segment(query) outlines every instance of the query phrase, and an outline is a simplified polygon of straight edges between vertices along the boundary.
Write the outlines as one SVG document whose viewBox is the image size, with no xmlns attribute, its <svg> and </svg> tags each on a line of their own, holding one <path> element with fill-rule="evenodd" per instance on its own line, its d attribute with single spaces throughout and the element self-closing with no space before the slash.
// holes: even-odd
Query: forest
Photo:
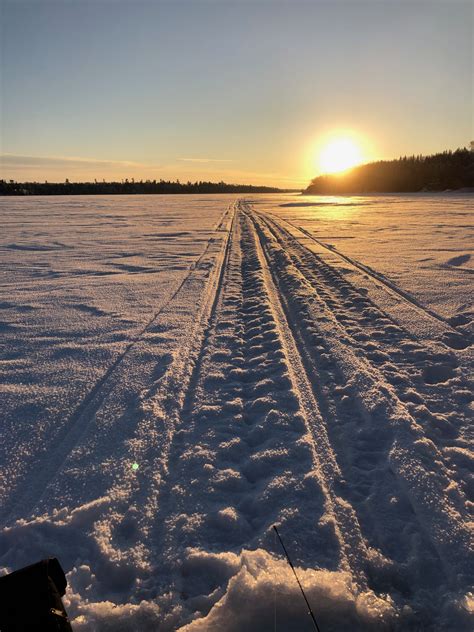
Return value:
<svg viewBox="0 0 474 632">
<path fill-rule="evenodd" d="M 282 192 L 279 188 L 273 187 L 239 184 L 228 184 L 221 181 L 217 183 L 202 181 L 182 183 L 178 181 L 153 180 L 139 181 L 126 179 L 119 182 L 96 181 L 92 182 L 70 182 L 67 178 L 64 182 L 59 183 L 43 182 L 17 182 L 13 180 L 0 180 L 0 195 L 6 196 L 43 195 L 91 195 L 104 194 L 108 195 L 115 194 L 198 194 L 229 193 L 265 193 Z"/>
<path fill-rule="evenodd" d="M 319 176 L 313 179 L 310 184 L 302 193 L 307 195 L 324 194 L 352 194 L 397 192 L 441 191 L 474 188 L 474 152 L 463 148 L 452 151 L 447 151 L 427 156 L 405 156 L 395 160 L 374 162 L 358 166 L 346 172 Z"/>
</svg>

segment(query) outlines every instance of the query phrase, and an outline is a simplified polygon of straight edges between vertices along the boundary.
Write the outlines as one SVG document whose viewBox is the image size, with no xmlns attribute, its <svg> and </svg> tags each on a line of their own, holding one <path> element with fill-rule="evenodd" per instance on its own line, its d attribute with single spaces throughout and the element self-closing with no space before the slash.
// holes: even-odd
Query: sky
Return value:
<svg viewBox="0 0 474 632">
<path fill-rule="evenodd" d="M 474 2 L 470 0 L 330 0 L 167 0 L 1 0 L 0 177 L 21 180 L 73 181 L 132 178 L 141 179 L 206 180 L 301 187 L 319 173 L 318 156 L 329 139 L 344 134 L 357 140 L 366 161 L 415 154 L 425 154 L 467 146 L 474 136 L 473 72 Z"/>
</svg>

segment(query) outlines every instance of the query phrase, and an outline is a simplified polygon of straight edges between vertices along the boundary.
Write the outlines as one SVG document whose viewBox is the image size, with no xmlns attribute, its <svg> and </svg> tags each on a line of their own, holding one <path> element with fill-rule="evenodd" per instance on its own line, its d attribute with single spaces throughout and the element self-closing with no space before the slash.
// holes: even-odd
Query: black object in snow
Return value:
<svg viewBox="0 0 474 632">
<path fill-rule="evenodd" d="M 67 581 L 59 562 L 56 558 L 49 558 L 16 571 L 0 578 L 0 632 L 73 632 L 70 624 L 61 598 L 65 593 Z"/>
</svg>

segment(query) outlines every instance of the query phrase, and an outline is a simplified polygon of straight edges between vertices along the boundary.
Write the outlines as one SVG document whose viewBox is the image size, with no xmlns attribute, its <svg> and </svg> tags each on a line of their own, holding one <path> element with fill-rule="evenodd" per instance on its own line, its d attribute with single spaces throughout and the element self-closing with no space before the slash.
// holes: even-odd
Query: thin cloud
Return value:
<svg viewBox="0 0 474 632">
<path fill-rule="evenodd" d="M 306 180 L 275 172 L 254 172 L 233 168 L 235 160 L 199 157 L 190 157 L 182 158 L 166 164 L 152 164 L 130 161 L 107 160 L 91 158 L 56 156 L 36 156 L 5 153 L 0 155 L 0 177 L 5 179 L 12 178 L 20 181 L 31 180 L 62 180 L 66 177 L 76 181 L 88 181 L 95 177 L 110 179 L 127 177 L 146 178 L 180 179 L 217 181 L 222 180 L 231 183 L 238 183 L 301 188 L 307 184 Z"/>
<path fill-rule="evenodd" d="M 225 163 L 232 162 L 234 161 L 230 159 L 208 158 L 199 158 L 201 157 L 195 158 L 189 158 L 184 157 L 186 158 L 179 158 L 178 160 L 186 162 L 203 163 Z"/>
<path fill-rule="evenodd" d="M 21 155 L 5 153 L 0 155 L 0 166 L 4 168 L 11 168 L 34 169 L 51 167 L 58 168 L 89 168 L 93 169 L 100 168 L 139 168 L 143 169 L 158 168 L 160 165 L 152 165 L 130 161 L 105 160 L 90 158 L 54 156 L 35 156 Z"/>
</svg>

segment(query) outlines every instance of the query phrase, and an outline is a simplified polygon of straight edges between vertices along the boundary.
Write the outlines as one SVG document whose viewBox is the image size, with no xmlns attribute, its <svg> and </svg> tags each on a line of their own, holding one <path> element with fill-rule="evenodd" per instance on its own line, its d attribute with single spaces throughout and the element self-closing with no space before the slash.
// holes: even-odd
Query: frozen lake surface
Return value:
<svg viewBox="0 0 474 632">
<path fill-rule="evenodd" d="M 95 196 L 0 199 L 3 231 L 0 237 L 1 289 L 0 566 L 7 572 L 51 555 L 58 557 L 68 576 L 67 608 L 76 631 L 138 630 L 241 631 L 313 630 L 295 580 L 274 537 L 273 524 L 279 528 L 322 630 L 470 630 L 474 626 L 472 511 L 474 496 L 474 458 L 472 436 L 472 384 L 473 196 L 428 194 L 331 198 L 289 195 Z"/>
</svg>

